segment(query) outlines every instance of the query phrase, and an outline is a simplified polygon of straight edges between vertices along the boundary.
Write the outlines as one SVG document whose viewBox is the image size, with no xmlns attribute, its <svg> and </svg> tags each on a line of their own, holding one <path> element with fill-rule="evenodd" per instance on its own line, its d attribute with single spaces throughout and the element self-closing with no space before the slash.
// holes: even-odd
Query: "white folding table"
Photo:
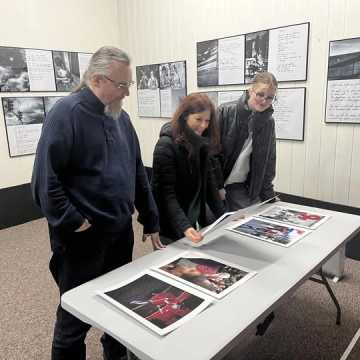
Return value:
<svg viewBox="0 0 360 360">
<path fill-rule="evenodd" d="M 238 343 L 247 332 L 289 296 L 304 282 L 317 272 L 326 261 L 360 229 L 360 216 L 280 202 L 277 205 L 330 215 L 330 219 L 304 238 L 287 248 L 237 234 L 224 229 L 228 225 L 222 224 L 206 236 L 204 245 L 196 250 L 257 271 L 256 275 L 226 296 L 174 331 L 162 338 L 137 321 L 101 298 L 95 292 L 113 286 L 188 249 L 192 249 L 184 239 L 169 246 L 164 250 L 155 252 L 137 259 L 133 262 L 71 290 L 63 295 L 61 301 L 62 307 L 83 321 L 110 334 L 143 360 L 199 360 L 220 359 Z M 264 210 L 273 204 L 266 204 L 256 211 Z"/>
</svg>

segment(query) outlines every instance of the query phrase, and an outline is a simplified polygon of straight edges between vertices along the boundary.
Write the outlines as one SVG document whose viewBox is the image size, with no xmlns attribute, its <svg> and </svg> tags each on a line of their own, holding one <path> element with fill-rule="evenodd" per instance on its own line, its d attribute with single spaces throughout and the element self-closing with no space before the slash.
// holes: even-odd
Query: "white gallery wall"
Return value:
<svg viewBox="0 0 360 360">
<path fill-rule="evenodd" d="M 36 0 L 13 0 L 0 2 L 0 46 L 47 49 L 81 52 L 93 52 L 102 45 L 118 45 L 119 39 L 117 5 L 117 0 L 64 0 L 60 1 Z M 0 104 L 0 189 L 30 182 L 34 156 L 9 157 L 8 147 L 3 112 Z M 64 95 L 64 93 L 37 93 L 0 93 L 0 96 L 23 96 Z"/>
<path fill-rule="evenodd" d="M 10 2 L 0 1 L 0 31 L 1 35 L 0 46 L 4 46 L 90 52 L 105 44 L 117 45 L 128 51 L 133 59 L 134 71 L 136 65 L 182 60 L 187 60 L 187 76 L 188 92 L 225 89 L 226 90 L 243 89 L 247 86 L 229 86 L 198 89 L 196 83 L 196 42 L 310 21 L 309 62 L 307 82 L 281 83 L 281 87 L 305 86 L 307 90 L 305 121 L 305 142 L 277 141 L 278 155 L 276 185 L 277 191 L 353 206 L 360 206 L 360 124 L 324 124 L 328 47 L 329 40 L 333 40 L 360 36 L 360 2 L 356 0 L 274 0 L 252 2 L 240 0 L 64 0 L 59 3 L 45 0 L 14 0 Z M 30 182 L 34 156 L 9 158 L 3 114 L 0 110 L 0 189 Z M 167 120 L 152 118 L 138 118 L 136 88 L 125 103 L 139 135 L 145 165 L 152 166 L 152 154 L 161 125 Z M 15 94 L 30 97 L 33 94 Z M 40 96 L 47 93 L 35 93 Z"/>
<path fill-rule="evenodd" d="M 328 53 L 329 40 L 356 37 L 360 37 L 360 2 L 356 0 L 272 0 L 262 1 L 226 0 L 119 0 L 119 23 L 120 45 L 129 50 L 135 65 L 140 65 L 180 60 L 187 60 L 188 92 L 222 89 L 243 89 L 247 86 L 231 86 L 211 88 L 197 88 L 196 73 L 196 42 L 310 21 L 308 72 L 307 82 L 283 83 L 279 87 L 305 86 L 307 90 L 304 142 L 277 140 L 277 166 L 276 191 L 353 206 L 360 206 L 360 124 L 325 124 L 324 120 Z M 161 126 L 165 119 L 141 118 L 137 117 L 136 88 L 130 96 L 130 105 L 129 110 L 139 135 L 145 164 L 151 167 L 153 149 Z"/>
</svg>

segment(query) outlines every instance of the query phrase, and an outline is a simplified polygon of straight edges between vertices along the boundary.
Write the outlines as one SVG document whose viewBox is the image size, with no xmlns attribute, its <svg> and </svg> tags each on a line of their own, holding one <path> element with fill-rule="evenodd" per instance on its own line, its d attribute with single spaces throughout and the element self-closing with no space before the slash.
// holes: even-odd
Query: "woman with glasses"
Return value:
<svg viewBox="0 0 360 360">
<path fill-rule="evenodd" d="M 194 93 L 187 96 L 182 100 L 171 121 L 163 126 L 160 133 L 160 138 L 155 147 L 153 161 L 153 174 L 152 181 L 153 193 L 159 210 L 160 222 L 160 237 L 163 244 L 168 244 L 185 236 L 193 242 L 200 242 L 203 237 L 197 229 L 197 225 L 206 226 L 206 211 L 205 207 L 207 203 L 216 216 L 221 216 L 225 210 L 218 193 L 210 161 L 210 157 L 213 152 L 218 151 L 219 137 L 216 121 L 216 112 L 213 104 L 207 95 L 199 93 Z"/>
<path fill-rule="evenodd" d="M 275 76 L 268 72 L 261 72 L 256 75 L 252 84 L 239 100 L 221 105 L 218 110 L 218 119 L 219 123 L 222 149 L 218 157 L 222 171 L 223 178 L 219 179 L 220 196 L 226 200 L 227 210 L 232 211 L 247 207 L 257 202 L 266 200 L 275 196 L 272 182 L 275 176 L 276 157 L 275 138 L 275 129 L 272 104 L 275 98 L 278 85 Z"/>
</svg>

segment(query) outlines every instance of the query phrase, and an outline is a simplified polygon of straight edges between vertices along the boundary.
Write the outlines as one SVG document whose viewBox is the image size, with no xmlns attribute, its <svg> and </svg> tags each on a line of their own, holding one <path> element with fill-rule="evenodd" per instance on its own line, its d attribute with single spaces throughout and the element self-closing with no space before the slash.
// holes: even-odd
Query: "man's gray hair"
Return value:
<svg viewBox="0 0 360 360">
<path fill-rule="evenodd" d="M 110 46 L 103 46 L 96 51 L 92 56 L 89 63 L 88 67 L 83 76 L 81 80 L 79 85 L 74 89 L 74 92 L 81 90 L 84 86 L 89 85 L 89 82 L 92 76 L 97 75 L 107 75 L 109 68 L 110 64 L 115 61 L 124 63 L 130 66 L 130 58 L 126 52 L 116 47 Z"/>
</svg>

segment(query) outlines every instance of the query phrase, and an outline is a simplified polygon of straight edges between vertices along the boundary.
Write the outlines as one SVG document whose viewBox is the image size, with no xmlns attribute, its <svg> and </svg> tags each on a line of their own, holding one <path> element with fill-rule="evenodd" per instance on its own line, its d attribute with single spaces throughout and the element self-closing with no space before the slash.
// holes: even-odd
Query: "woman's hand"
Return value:
<svg viewBox="0 0 360 360">
<path fill-rule="evenodd" d="M 195 243 L 196 243 L 200 242 L 203 238 L 203 236 L 200 232 L 196 231 L 193 227 L 191 227 L 186 230 L 185 229 L 184 235 L 190 240 Z"/>
</svg>

